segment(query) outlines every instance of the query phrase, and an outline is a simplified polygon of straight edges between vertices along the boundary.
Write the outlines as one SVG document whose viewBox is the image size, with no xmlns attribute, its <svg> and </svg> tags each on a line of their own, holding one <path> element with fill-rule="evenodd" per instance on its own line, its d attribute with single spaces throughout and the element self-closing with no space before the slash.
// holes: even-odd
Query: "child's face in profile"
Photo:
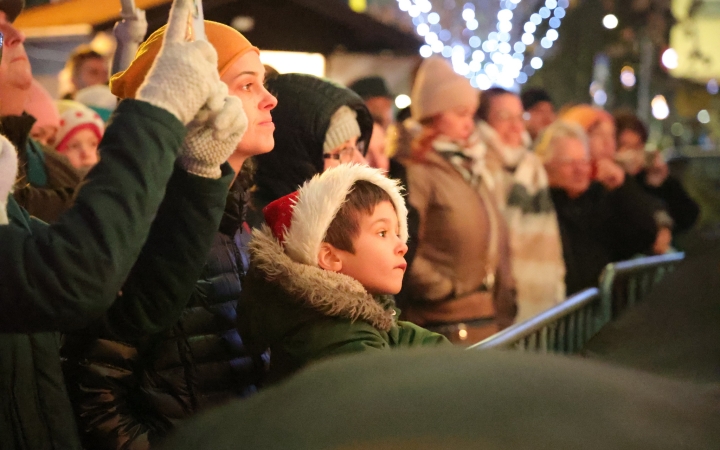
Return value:
<svg viewBox="0 0 720 450">
<path fill-rule="evenodd" d="M 99 141 L 97 136 L 94 131 L 87 129 L 82 129 L 75 133 L 68 141 L 65 149 L 63 153 L 68 159 L 73 167 L 82 171 L 86 171 L 93 167 L 99 160 L 98 149 Z"/>
<path fill-rule="evenodd" d="M 354 254 L 346 251 L 339 251 L 342 267 L 339 272 L 358 280 L 370 294 L 395 294 L 400 291 L 404 274 L 407 266 L 404 256 L 408 249 L 407 245 L 399 238 L 399 225 L 397 215 L 393 204 L 387 200 L 376 205 L 372 215 L 361 214 L 359 220 L 359 233 L 353 240 Z"/>
</svg>

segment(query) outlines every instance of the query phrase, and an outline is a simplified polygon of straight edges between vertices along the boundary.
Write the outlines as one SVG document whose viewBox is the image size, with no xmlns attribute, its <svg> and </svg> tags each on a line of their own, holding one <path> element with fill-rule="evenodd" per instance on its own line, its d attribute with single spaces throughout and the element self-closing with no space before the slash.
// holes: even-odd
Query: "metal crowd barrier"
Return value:
<svg viewBox="0 0 720 450">
<path fill-rule="evenodd" d="M 600 311 L 600 294 L 598 288 L 590 288 L 576 294 L 556 306 L 545 311 L 536 316 L 507 328 L 492 336 L 468 348 L 471 349 L 516 349 L 540 352 L 573 353 L 580 350 L 584 345 L 596 332 L 596 318 Z"/>
<path fill-rule="evenodd" d="M 684 258 L 684 253 L 675 253 L 608 264 L 600 277 L 600 288 L 590 288 L 575 294 L 560 304 L 526 321 L 512 326 L 468 348 L 471 349 L 515 349 L 538 352 L 573 353 L 580 351 L 587 342 L 604 326 L 628 308 L 640 301 L 663 276 L 673 270 Z"/>
<path fill-rule="evenodd" d="M 610 264 L 605 268 L 600 278 L 601 299 L 603 307 L 603 314 L 601 318 L 603 325 L 616 318 L 627 309 L 642 300 L 649 292 L 665 275 L 673 270 L 684 258 L 684 253 L 674 253 L 670 254 L 641 258 Z"/>
</svg>

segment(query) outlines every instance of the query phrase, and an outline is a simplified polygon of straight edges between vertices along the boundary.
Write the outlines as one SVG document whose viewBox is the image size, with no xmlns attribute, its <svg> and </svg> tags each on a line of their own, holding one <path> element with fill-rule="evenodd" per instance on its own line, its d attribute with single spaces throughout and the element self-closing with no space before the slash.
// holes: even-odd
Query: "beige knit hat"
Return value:
<svg viewBox="0 0 720 450">
<path fill-rule="evenodd" d="M 419 69 L 411 93 L 411 117 L 417 121 L 432 117 L 450 109 L 462 106 L 467 106 L 476 109 L 479 103 L 479 92 L 471 86 L 468 79 L 456 73 L 451 66 L 443 57 L 431 57 L 424 60 Z"/>
<path fill-rule="evenodd" d="M 330 124 L 326 133 L 323 148 L 323 153 L 327 154 L 344 142 L 352 138 L 361 136 L 361 131 L 357 119 L 357 113 L 348 106 L 342 106 L 331 116 Z"/>
</svg>

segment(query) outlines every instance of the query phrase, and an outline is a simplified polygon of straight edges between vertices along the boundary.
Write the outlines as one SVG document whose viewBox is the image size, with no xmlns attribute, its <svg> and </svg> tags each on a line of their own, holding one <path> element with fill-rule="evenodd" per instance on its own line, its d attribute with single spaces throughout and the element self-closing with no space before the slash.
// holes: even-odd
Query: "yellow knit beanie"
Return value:
<svg viewBox="0 0 720 450">
<path fill-rule="evenodd" d="M 166 28 L 166 24 L 154 32 L 139 48 L 133 61 L 127 69 L 112 76 L 110 82 L 111 93 L 120 98 L 134 98 L 137 91 L 143 82 L 161 48 Z M 255 47 L 238 31 L 224 24 L 205 20 L 205 33 L 208 40 L 218 52 L 218 71 L 221 77 L 234 62 L 249 51 L 256 51 L 259 55 L 259 50 Z"/>
</svg>

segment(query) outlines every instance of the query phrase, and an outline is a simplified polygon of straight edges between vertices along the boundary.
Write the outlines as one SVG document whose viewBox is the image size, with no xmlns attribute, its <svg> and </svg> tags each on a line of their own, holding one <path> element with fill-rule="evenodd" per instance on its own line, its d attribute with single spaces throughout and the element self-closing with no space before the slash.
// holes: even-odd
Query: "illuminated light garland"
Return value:
<svg viewBox="0 0 720 450">
<path fill-rule="evenodd" d="M 484 41 L 475 32 L 479 27 L 474 4 L 469 1 L 462 6 L 461 18 L 466 24 L 459 37 L 442 28 L 440 13 L 433 11 L 431 0 L 397 0 L 399 9 L 408 13 L 412 19 L 418 35 L 424 38 L 425 42 L 419 50 L 421 56 L 426 58 L 438 53 L 450 60 L 456 72 L 469 78 L 473 86 L 486 89 L 495 84 L 512 89 L 516 84 L 524 84 L 532 74 L 543 66 L 542 55 L 552 47 L 559 37 L 558 30 L 569 6 L 569 0 L 546 0 L 536 13 L 533 13 L 523 25 L 516 30 L 512 20 L 514 16 L 513 11 L 522 0 L 500 0 L 501 7 L 497 14 L 496 30 L 489 33 Z M 541 24 L 546 21 L 548 26 L 545 35 L 536 39 L 535 34 Z M 537 43 L 530 58 L 525 55 L 529 47 Z M 514 29 L 519 38 L 513 43 L 511 34 Z"/>
</svg>

